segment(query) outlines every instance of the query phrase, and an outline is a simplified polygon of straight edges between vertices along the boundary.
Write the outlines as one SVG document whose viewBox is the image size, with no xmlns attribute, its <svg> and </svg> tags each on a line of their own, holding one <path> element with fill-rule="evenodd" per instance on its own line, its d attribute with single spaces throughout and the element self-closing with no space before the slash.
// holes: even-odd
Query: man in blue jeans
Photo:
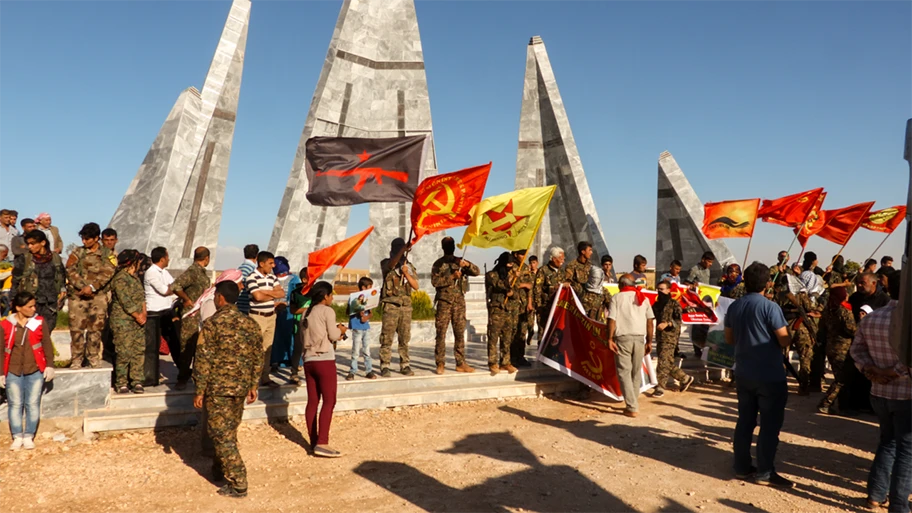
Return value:
<svg viewBox="0 0 912 513">
<path fill-rule="evenodd" d="M 738 417 L 733 440 L 735 475 L 743 479 L 753 478 L 755 483 L 791 489 L 793 483 L 775 472 L 774 463 L 788 395 L 786 376 L 783 360 L 783 349 L 788 348 L 791 342 L 782 309 L 763 295 L 770 280 L 769 267 L 756 261 L 743 271 L 743 280 L 747 294 L 731 305 L 726 313 L 724 328 L 726 343 L 735 346 L 735 372 L 738 400 Z M 752 466 L 750 449 L 758 413 L 761 418 L 757 444 L 757 467 Z"/>
<path fill-rule="evenodd" d="M 891 513 L 910 513 L 909 498 L 912 493 L 912 380 L 909 367 L 901 363 L 890 342 L 891 318 L 898 304 L 900 277 L 898 272 L 889 277 L 890 295 L 894 300 L 884 307 L 876 310 L 861 321 L 850 351 L 856 366 L 872 383 L 870 401 L 880 423 L 880 438 L 868 479 L 867 492 L 867 505 L 872 508 L 887 507 Z"/>
</svg>

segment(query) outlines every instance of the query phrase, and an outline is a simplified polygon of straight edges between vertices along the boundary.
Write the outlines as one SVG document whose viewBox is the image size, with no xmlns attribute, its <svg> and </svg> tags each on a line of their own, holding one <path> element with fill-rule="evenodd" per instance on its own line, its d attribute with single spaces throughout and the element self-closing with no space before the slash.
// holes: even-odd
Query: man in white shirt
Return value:
<svg viewBox="0 0 912 513">
<path fill-rule="evenodd" d="M 157 386 L 159 382 L 159 348 L 161 337 L 165 337 L 171 350 L 172 358 L 177 362 L 179 355 L 174 352 L 179 349 L 179 344 L 174 344 L 173 306 L 177 299 L 170 287 L 174 280 L 166 269 L 170 259 L 165 247 L 156 247 L 151 251 L 150 256 L 153 264 L 146 272 L 144 278 L 144 287 L 147 315 L 147 321 L 145 325 L 145 336 L 146 342 L 144 368 L 144 386 Z"/>
<path fill-rule="evenodd" d="M 0 243 L 11 249 L 14 247 L 12 239 L 20 234 L 15 226 L 15 221 L 11 221 L 11 215 L 9 210 L 5 209 L 0 210 Z M 12 261 L 14 256 L 11 250 L 4 259 L 8 261 Z"/>
<path fill-rule="evenodd" d="M 645 355 L 651 353 L 654 331 L 653 320 L 655 316 L 649 302 L 635 284 L 635 277 L 631 274 L 624 274 L 619 280 L 620 292 L 611 299 L 608 316 L 608 341 L 610 349 L 615 353 L 616 368 L 623 397 L 626 404 L 624 415 L 633 418 L 637 417 L 638 401 L 641 384 L 641 366 Z"/>
</svg>

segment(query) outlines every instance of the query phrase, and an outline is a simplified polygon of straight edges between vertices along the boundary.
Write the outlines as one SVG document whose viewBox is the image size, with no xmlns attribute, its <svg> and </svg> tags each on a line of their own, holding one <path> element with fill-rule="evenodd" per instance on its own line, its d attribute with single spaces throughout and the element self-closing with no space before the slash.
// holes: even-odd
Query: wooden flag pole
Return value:
<svg viewBox="0 0 912 513">
<path fill-rule="evenodd" d="M 754 234 L 752 234 L 749 240 L 746 251 L 745 258 L 743 261 L 743 265 L 742 269 L 747 267 L 748 265 L 748 258 L 751 246 L 753 235 Z"/>
<path fill-rule="evenodd" d="M 874 250 L 870 256 L 863 262 L 862 263 L 861 261 L 862 267 L 866 261 L 872 259 L 877 252 L 883 245 L 892 234 L 892 230 L 891 232 L 886 235 L 886 236 L 881 242 Z"/>
</svg>

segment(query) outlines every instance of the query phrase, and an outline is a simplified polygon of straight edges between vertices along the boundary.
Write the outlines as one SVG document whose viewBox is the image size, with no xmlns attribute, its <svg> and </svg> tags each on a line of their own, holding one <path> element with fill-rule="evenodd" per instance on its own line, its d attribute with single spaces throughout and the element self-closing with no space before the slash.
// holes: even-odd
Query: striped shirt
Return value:
<svg viewBox="0 0 912 513">
<path fill-rule="evenodd" d="M 250 311 L 250 296 L 246 286 L 240 293 L 236 304 L 239 311 L 246 314 Z M 242 278 L 245 282 L 247 277 L 256 270 L 256 265 L 254 261 L 246 260 L 238 268 L 241 272 Z"/>
<path fill-rule="evenodd" d="M 878 309 L 864 318 L 860 323 L 853 342 L 850 348 L 850 352 L 858 369 L 863 370 L 865 366 L 872 365 L 879 368 L 891 368 L 900 376 L 886 384 L 872 383 L 871 395 L 892 400 L 912 400 L 912 380 L 909 368 L 900 362 L 898 357 L 890 342 L 890 327 L 892 315 L 898 303 L 897 301 L 892 301 L 886 306 Z"/>
<path fill-rule="evenodd" d="M 270 298 L 265 301 L 260 302 L 255 300 L 253 296 L 254 292 L 258 291 L 272 291 L 279 283 L 278 279 L 274 274 L 264 275 L 258 270 L 254 270 L 244 281 L 245 287 L 250 295 L 250 313 L 256 313 L 269 314 L 275 312 L 275 298 Z"/>
</svg>

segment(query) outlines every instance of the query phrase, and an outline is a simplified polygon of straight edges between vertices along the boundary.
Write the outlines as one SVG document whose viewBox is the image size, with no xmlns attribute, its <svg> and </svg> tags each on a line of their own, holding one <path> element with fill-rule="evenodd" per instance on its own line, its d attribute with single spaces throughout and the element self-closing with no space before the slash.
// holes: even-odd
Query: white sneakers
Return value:
<svg viewBox="0 0 912 513">
<path fill-rule="evenodd" d="M 36 448 L 34 443 L 33 436 L 29 435 L 28 436 L 20 435 L 14 435 L 12 444 L 10 446 L 10 451 L 15 451 L 21 449 L 31 450 Z"/>
</svg>

